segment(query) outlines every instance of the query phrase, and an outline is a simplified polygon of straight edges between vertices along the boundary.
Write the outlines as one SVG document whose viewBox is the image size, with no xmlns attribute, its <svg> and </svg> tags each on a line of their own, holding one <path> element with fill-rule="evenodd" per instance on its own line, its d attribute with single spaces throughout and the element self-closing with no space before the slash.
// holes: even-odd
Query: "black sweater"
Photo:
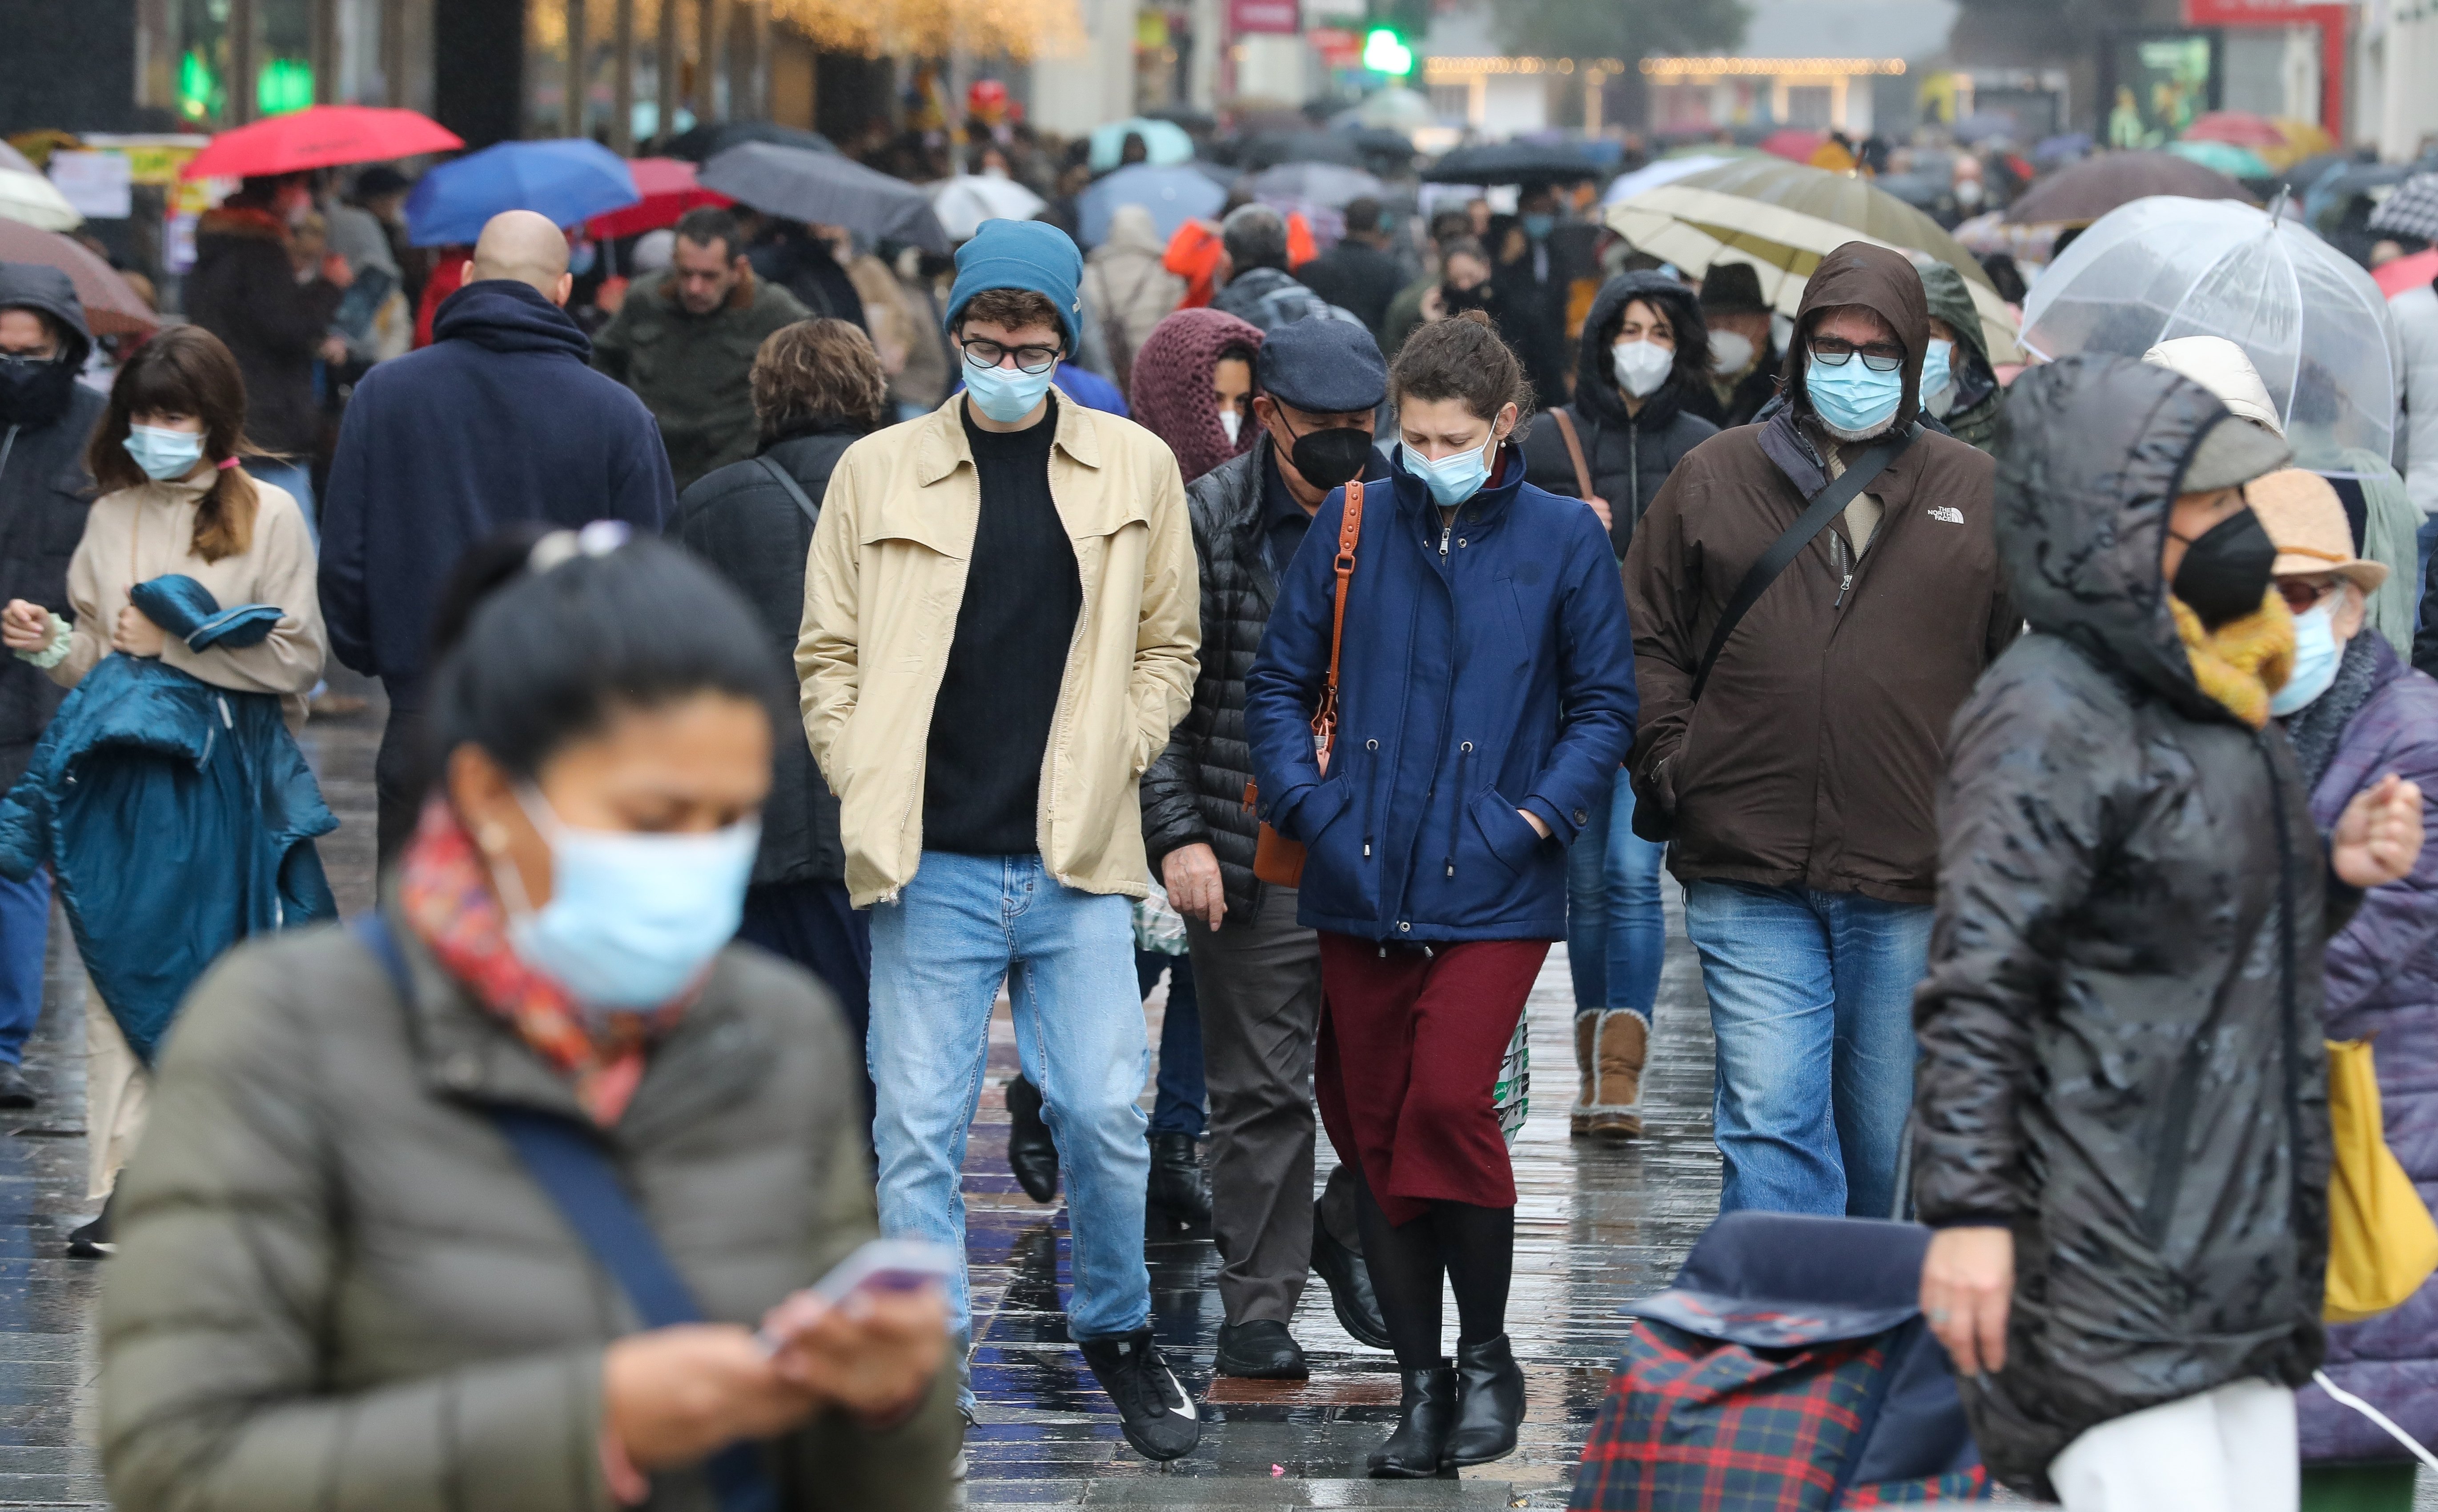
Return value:
<svg viewBox="0 0 2438 1512">
<path fill-rule="evenodd" d="M 1046 466 L 1056 431 L 1055 396 L 1041 420 L 1021 431 L 1003 433 L 980 430 L 963 406 L 960 411 L 980 480 L 980 514 L 953 641 L 928 735 L 923 825 L 925 849 L 978 855 L 1034 854 L 1039 848 L 1036 816 L 1041 771 L 1082 601 L 1078 563 L 1050 491 Z"/>
</svg>

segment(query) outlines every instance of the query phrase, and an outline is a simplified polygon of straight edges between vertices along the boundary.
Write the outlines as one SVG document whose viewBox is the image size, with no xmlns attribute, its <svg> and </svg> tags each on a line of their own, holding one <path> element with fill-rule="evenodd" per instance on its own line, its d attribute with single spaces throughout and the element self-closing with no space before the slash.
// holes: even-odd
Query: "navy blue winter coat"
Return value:
<svg viewBox="0 0 2438 1512">
<path fill-rule="evenodd" d="M 1404 471 L 1402 448 L 1389 482 L 1369 485 L 1345 622 L 1338 734 L 1327 776 L 1317 770 L 1309 722 L 1324 680 L 1330 649 L 1343 489 L 1325 501 L 1285 577 L 1246 686 L 1246 725 L 1263 818 L 1308 848 L 1298 914 L 1304 926 L 1398 942 L 1562 938 L 1565 927 L 1565 849 L 1606 792 L 1632 741 L 1636 705 L 1628 619 L 1615 557 L 1596 517 L 1581 504 L 1524 483 L 1520 456 L 1507 447 L 1496 477 L 1444 528 L 1424 486 Z M 1517 811 L 1528 808 L 1551 827 L 1552 838 L 1540 837 Z"/>
<path fill-rule="evenodd" d="M 482 280 L 456 290 L 438 308 L 433 345 L 377 365 L 357 386 L 346 410 L 325 493 L 319 588 L 332 652 L 346 666 L 382 678 L 395 697 L 415 688 L 423 675 L 430 618 L 450 573 L 466 548 L 508 524 L 529 520 L 574 528 L 598 519 L 617 519 L 657 536 L 675 513 L 675 492 L 667 455 L 652 414 L 627 388 L 588 366 L 592 343 L 574 321 L 534 289 L 513 280 Z"/>
</svg>

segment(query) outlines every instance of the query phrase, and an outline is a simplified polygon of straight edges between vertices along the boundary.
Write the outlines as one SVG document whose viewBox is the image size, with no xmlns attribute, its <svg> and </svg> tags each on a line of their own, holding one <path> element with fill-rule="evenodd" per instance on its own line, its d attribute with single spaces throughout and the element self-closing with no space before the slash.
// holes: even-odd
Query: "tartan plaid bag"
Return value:
<svg viewBox="0 0 2438 1512">
<path fill-rule="evenodd" d="M 1987 1498 L 1988 1489 L 1943 1351 L 1917 1314 L 1915 1297 L 1927 1232 L 1914 1225 L 1782 1214 L 1739 1213 L 1722 1216 L 1697 1244 L 1671 1290 L 1632 1307 L 1638 1316 L 1581 1461 L 1570 1506 L 1599 1512 L 1801 1512 Z"/>
</svg>

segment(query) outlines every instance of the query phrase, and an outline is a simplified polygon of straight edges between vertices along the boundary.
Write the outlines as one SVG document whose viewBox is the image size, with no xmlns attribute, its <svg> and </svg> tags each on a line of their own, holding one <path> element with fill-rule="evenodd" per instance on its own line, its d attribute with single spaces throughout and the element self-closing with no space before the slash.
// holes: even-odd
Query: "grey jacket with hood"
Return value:
<svg viewBox="0 0 2438 1512">
<path fill-rule="evenodd" d="M 87 445 L 108 405 L 105 396 L 69 378 L 63 404 L 49 416 L 14 416 L 0 409 L 0 603 L 23 598 L 64 616 L 71 612 L 65 586 L 66 568 L 82 536 L 94 483 L 84 464 Z M 0 657 L 0 787 L 12 785 L 24 771 L 40 738 L 66 693 L 42 670 L 12 657 Z M 64 339 L 61 360 L 71 375 L 82 369 L 94 343 L 68 274 L 49 267 L 0 262 L 0 308 L 32 309 L 46 316 Z"/>
<path fill-rule="evenodd" d="M 1687 410 L 1688 402 L 1705 388 L 1709 356 L 1707 335 L 1694 293 L 1674 279 L 1653 272 L 1632 272 L 1611 278 L 1598 293 L 1584 322 L 1579 350 L 1574 399 L 1563 407 L 1575 427 L 1595 493 L 1610 505 L 1612 547 L 1622 559 L 1635 527 L 1678 463 L 1720 428 Z M 1638 413 L 1628 412 L 1615 375 L 1612 352 L 1627 304 L 1637 300 L 1655 306 L 1666 315 L 1675 338 L 1675 361 L 1665 383 L 1646 400 Z M 1524 444 L 1528 482 L 1557 495 L 1581 497 L 1581 483 L 1557 419 L 1549 415 L 1528 428 Z"/>
<path fill-rule="evenodd" d="M 1990 670 L 1955 721 L 1940 803 L 1940 887 L 1927 977 L 1917 993 L 1916 1203 L 1931 1225 L 2004 1224 L 2014 1232 L 2016 1278 L 2005 1370 L 1962 1389 L 1981 1451 L 1999 1479 L 2045 1495 L 2049 1463 L 2080 1433 L 2103 1422 L 2252 1377 L 2300 1385 L 2321 1359 L 2329 1134 L 2320 1019 L 2328 884 L 2304 780 L 2282 733 L 2250 730 L 2199 687 L 2172 618 L 2160 561 L 2167 516 L 2196 448 L 2214 426 L 2241 423 L 2198 384 L 2123 358 L 2080 356 L 2031 371 L 2013 387 L 2002 430 L 1997 501 L 1999 543 L 2030 629 Z"/>
</svg>

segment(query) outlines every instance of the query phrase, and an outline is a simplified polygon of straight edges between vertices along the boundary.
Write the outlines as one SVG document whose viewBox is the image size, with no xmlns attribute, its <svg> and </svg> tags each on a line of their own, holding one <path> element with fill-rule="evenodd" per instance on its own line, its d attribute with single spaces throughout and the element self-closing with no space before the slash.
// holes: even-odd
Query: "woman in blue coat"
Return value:
<svg viewBox="0 0 2438 1512">
<path fill-rule="evenodd" d="M 1333 1144 L 1360 1157 L 1364 1249 L 1404 1378 L 1402 1421 L 1370 1464 L 1373 1475 L 1419 1478 L 1510 1453 L 1524 1408 L 1524 1381 L 1504 1333 L 1516 1194 L 1492 1097 L 1499 1064 L 1550 942 L 1566 929 L 1566 846 L 1594 812 L 1631 740 L 1635 705 L 1625 604 L 1610 542 L 1592 512 L 1528 484 L 1515 433 L 1532 397 L 1519 363 L 1486 322 L 1471 316 L 1428 325 L 1401 349 L 1389 378 L 1402 429 L 1393 477 L 1365 498 L 1345 610 L 1334 738 L 1327 763 L 1317 760 L 1313 724 L 1331 661 L 1344 490 L 1325 501 L 1284 579 L 1247 687 L 1246 721 L 1263 818 L 1307 849 L 1298 918 L 1319 933 L 1327 1011 L 1315 1082 Z M 1454 1369 L 1441 1352 L 1442 1275 L 1457 1296 L 1460 1333 Z"/>
</svg>

